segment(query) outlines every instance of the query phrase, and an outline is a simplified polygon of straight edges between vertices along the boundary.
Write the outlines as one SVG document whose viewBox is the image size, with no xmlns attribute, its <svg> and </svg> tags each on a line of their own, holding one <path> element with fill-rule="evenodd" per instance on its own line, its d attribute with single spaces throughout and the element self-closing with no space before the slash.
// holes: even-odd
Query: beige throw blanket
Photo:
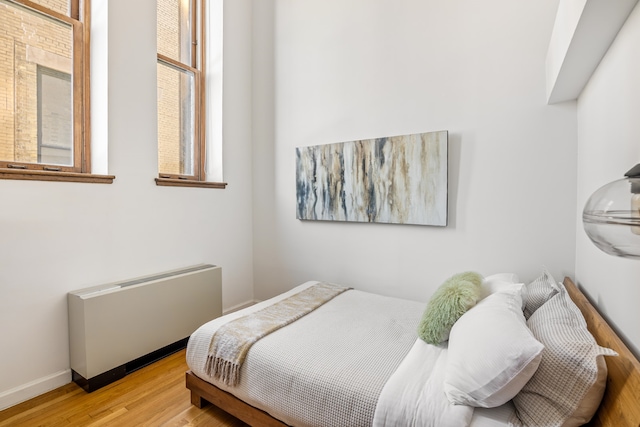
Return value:
<svg viewBox="0 0 640 427">
<path fill-rule="evenodd" d="M 324 283 L 319 283 L 313 286 L 261 310 L 229 322 L 221 326 L 216 332 L 212 339 L 205 368 L 208 375 L 223 382 L 229 386 L 236 386 L 240 379 L 240 369 L 248 351 L 252 344 L 261 338 L 278 329 L 291 323 L 309 313 L 350 288 Z"/>
</svg>

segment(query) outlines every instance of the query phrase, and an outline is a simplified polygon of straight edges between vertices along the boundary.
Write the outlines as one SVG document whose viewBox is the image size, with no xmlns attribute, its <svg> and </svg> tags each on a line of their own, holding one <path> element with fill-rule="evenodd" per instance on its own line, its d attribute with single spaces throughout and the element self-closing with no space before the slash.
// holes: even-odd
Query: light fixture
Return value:
<svg viewBox="0 0 640 427">
<path fill-rule="evenodd" d="M 628 258 L 640 259 L 640 164 L 638 164 L 625 174 L 625 178 L 611 182 L 594 192 L 585 205 L 583 212 L 583 225 L 588 236 L 597 247 L 608 254 Z"/>
</svg>

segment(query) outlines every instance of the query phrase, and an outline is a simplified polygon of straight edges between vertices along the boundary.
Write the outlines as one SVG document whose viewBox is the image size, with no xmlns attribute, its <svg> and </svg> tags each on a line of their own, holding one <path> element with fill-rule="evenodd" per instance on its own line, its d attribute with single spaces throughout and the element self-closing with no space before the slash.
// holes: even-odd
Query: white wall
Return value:
<svg viewBox="0 0 640 427">
<path fill-rule="evenodd" d="M 254 53 L 254 92 L 264 95 L 254 107 L 254 274 L 257 298 L 265 298 L 309 279 L 332 281 L 375 292 L 425 300 L 442 281 L 453 274 L 470 269 L 486 275 L 503 271 L 517 272 L 525 281 L 535 278 L 546 264 L 559 279 L 574 272 L 576 184 L 576 104 L 546 106 L 544 62 L 558 1 L 399 0 L 280 0 L 262 3 L 254 12 L 254 40 L 260 40 L 260 52 L 272 48 L 274 60 Z M 450 138 L 449 181 L 449 227 L 443 228 L 420 226 L 318 222 L 303 222 L 295 219 L 295 147 L 302 146 L 448 129 Z"/>
<path fill-rule="evenodd" d="M 589 196 L 601 186 L 620 178 L 640 160 L 640 55 L 640 7 L 636 6 L 578 100 L 578 156 L 576 266 L 576 279 L 597 303 L 599 308 L 614 324 L 626 338 L 636 352 L 640 355 L 640 311 L 637 306 L 640 296 L 640 262 L 611 256 L 602 252 L 591 243 L 582 228 L 582 209 Z"/>
<path fill-rule="evenodd" d="M 251 165 L 251 91 L 251 0 L 236 0 L 225 3 L 225 13 L 232 24 L 225 27 L 225 62 L 224 137 L 224 178 L 229 184 L 226 190 L 161 187 L 154 185 L 157 174 L 156 105 L 156 20 L 139 18 L 155 16 L 155 0 L 109 0 L 108 7 L 110 31 L 108 35 L 108 173 L 117 176 L 111 185 L 0 180 L 0 224 L 3 243 L 0 247 L 0 399 L 0 409 L 70 381 L 66 293 L 71 290 L 202 263 L 211 263 L 223 266 L 223 306 L 227 308 L 253 299 Z"/>
</svg>

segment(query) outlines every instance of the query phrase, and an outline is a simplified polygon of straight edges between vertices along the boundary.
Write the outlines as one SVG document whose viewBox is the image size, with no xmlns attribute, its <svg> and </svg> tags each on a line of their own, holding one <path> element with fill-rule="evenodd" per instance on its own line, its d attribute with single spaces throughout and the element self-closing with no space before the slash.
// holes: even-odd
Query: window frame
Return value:
<svg viewBox="0 0 640 427">
<path fill-rule="evenodd" d="M 90 24 L 91 0 L 70 0 L 70 12 L 68 16 L 28 0 L 5 0 L 20 7 L 24 7 L 37 13 L 65 23 L 72 27 L 73 35 L 72 83 L 73 117 L 72 121 L 73 131 L 73 166 L 56 165 L 43 163 L 31 163 L 11 161 L 0 159 L 0 179 L 82 182 L 97 183 L 112 183 L 116 176 L 91 174 L 90 107 Z"/>
<path fill-rule="evenodd" d="M 205 0 L 191 0 L 191 55 L 189 65 L 157 52 L 157 63 L 183 71 L 192 73 L 194 77 L 194 133 L 193 156 L 193 175 L 177 174 L 169 173 L 158 170 L 158 176 L 155 180 L 157 185 L 164 186 L 199 187 L 225 189 L 227 183 L 206 181 L 206 156 L 207 152 L 206 135 L 206 98 L 205 94 L 206 86 L 205 77 L 206 51 L 205 12 L 206 14 Z M 158 152 L 160 147 L 158 134 Z"/>
</svg>

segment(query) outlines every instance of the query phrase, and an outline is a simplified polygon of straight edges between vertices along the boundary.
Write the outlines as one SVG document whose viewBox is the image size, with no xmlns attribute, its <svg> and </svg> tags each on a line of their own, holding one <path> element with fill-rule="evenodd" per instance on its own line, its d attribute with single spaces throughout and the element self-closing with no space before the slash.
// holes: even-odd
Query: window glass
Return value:
<svg viewBox="0 0 640 427">
<path fill-rule="evenodd" d="M 45 15 L 2 0 L 0 4 L 0 20 L 2 27 L 0 34 L 0 161 L 27 163 L 49 163 L 47 159 L 55 157 L 57 161 L 51 163 L 73 166 L 73 115 L 72 111 L 73 105 L 71 75 L 73 71 L 73 28 L 70 24 L 53 19 Z"/>
<path fill-rule="evenodd" d="M 192 51 L 193 41 L 194 43 L 192 4 L 191 0 L 157 0 L 157 23 L 158 53 L 174 60 L 188 65 L 193 66 Z"/>
<path fill-rule="evenodd" d="M 30 0 L 34 3 L 42 6 L 67 16 L 71 16 L 71 4 L 70 0 Z"/>
<path fill-rule="evenodd" d="M 194 98 L 195 90 L 194 76 L 192 72 L 180 69 L 160 61 L 158 65 L 158 132 L 159 154 L 159 172 L 180 175 L 194 175 L 195 149 L 195 102 Z"/>
<path fill-rule="evenodd" d="M 38 162 L 47 164 L 73 166 L 72 98 L 71 75 L 38 65 Z"/>
</svg>

